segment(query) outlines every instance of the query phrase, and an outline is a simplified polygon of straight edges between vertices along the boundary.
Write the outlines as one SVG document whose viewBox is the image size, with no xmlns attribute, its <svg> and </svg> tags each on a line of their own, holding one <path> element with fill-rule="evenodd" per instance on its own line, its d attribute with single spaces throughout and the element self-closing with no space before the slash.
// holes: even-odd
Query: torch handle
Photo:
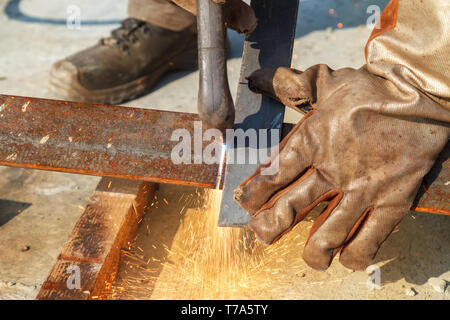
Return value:
<svg viewBox="0 0 450 320">
<path fill-rule="evenodd" d="M 199 80 L 198 105 L 198 113 L 202 121 L 209 127 L 216 128 L 222 130 L 233 127 L 235 116 L 234 104 L 231 96 L 228 82 L 226 60 L 226 29 L 225 25 L 223 5 L 210 0 L 197 0 L 197 18 L 198 38 Z"/>
</svg>

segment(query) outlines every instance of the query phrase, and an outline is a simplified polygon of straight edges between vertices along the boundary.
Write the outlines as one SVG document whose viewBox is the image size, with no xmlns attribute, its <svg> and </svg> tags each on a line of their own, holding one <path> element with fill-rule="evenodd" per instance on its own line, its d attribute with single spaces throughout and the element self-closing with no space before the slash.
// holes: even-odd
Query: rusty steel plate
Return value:
<svg viewBox="0 0 450 320">
<path fill-rule="evenodd" d="M 145 109 L 72 102 L 4 95 L 0 95 L 0 165 L 111 177 L 136 179 L 153 182 L 192 185 L 212 188 L 217 187 L 220 180 L 218 164 L 174 164 L 171 160 L 172 149 L 179 141 L 170 141 L 173 130 L 186 129 L 193 138 L 194 122 L 199 120 L 198 115 Z"/>
<path fill-rule="evenodd" d="M 134 179 L 162 183 L 168 183 L 190 185 L 209 188 L 222 188 L 223 178 L 221 174 L 222 170 L 218 164 L 173 164 L 170 155 L 176 142 L 170 140 L 172 132 L 177 129 L 186 129 L 193 138 L 194 122 L 200 119 L 194 114 L 73 102 L 4 95 L 0 95 L 0 165 L 111 177 Z M 434 166 L 425 178 L 411 210 L 450 215 L 450 147 L 448 143 Z"/>
</svg>

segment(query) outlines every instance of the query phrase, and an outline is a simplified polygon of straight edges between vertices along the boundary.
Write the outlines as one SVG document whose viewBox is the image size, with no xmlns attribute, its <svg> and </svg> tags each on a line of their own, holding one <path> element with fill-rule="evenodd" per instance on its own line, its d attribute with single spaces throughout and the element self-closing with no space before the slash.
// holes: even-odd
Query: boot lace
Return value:
<svg viewBox="0 0 450 320">
<path fill-rule="evenodd" d="M 127 52 L 131 44 L 139 42 L 139 39 L 136 33 L 139 29 L 143 29 L 144 34 L 148 34 L 151 30 L 146 22 L 133 18 L 128 18 L 123 20 L 120 27 L 112 31 L 110 37 L 103 38 L 99 41 L 101 45 L 110 46 L 118 46 L 122 52 Z"/>
</svg>

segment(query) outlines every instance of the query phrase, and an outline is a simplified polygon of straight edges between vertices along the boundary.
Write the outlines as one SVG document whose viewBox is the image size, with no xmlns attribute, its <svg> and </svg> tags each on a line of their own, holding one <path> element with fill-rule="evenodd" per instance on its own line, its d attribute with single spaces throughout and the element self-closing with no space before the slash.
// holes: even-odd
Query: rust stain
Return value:
<svg viewBox="0 0 450 320">
<path fill-rule="evenodd" d="M 58 260 L 70 261 L 75 262 L 85 262 L 90 263 L 103 264 L 104 260 L 105 259 L 101 259 L 89 257 L 81 257 L 69 256 L 61 254 L 58 256 Z"/>
<path fill-rule="evenodd" d="M 175 129 L 185 129 L 194 137 L 194 121 L 199 121 L 198 116 L 194 114 L 115 106 L 4 95 L 0 95 L 0 105 L 2 109 L 0 120 L 0 165 L 101 176 L 141 180 L 150 182 L 188 185 L 209 188 L 223 188 L 223 164 L 174 164 L 171 159 L 171 151 L 178 142 L 169 140 Z M 448 144 L 436 164 L 427 176 L 412 209 L 421 212 L 447 214 L 450 210 L 450 192 L 449 188 L 450 174 L 449 148 Z"/>
<path fill-rule="evenodd" d="M 193 137 L 194 121 L 199 121 L 198 115 L 193 114 L 134 108 L 14 96 L 0 95 L 0 106 L 4 106 L 0 120 L 0 165 L 111 177 L 135 179 L 153 182 L 181 184 L 212 188 L 216 187 L 219 173 L 219 164 L 174 164 L 171 159 L 172 148 L 179 142 L 170 140 L 173 131 L 177 129 L 186 129 Z"/>
<path fill-rule="evenodd" d="M 450 217 L 450 210 L 443 209 L 429 208 L 418 207 L 414 207 L 411 209 L 417 212 L 424 212 L 438 214 L 445 215 L 449 215 Z"/>
<path fill-rule="evenodd" d="M 43 283 L 41 287 L 41 290 L 68 290 L 67 285 L 66 283 L 52 282 L 47 281 Z"/>
</svg>

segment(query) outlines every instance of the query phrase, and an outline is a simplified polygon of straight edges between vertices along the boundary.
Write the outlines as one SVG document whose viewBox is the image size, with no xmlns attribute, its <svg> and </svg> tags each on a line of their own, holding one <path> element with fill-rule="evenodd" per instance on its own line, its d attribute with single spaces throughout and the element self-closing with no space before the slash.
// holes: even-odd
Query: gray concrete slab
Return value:
<svg viewBox="0 0 450 320">
<path fill-rule="evenodd" d="M 92 194 L 99 179 L 95 177 L 0 167 L 0 299 L 32 299 L 49 272 L 63 244 L 81 213 L 87 198 Z M 127 0 L 108 1 L 68 0 L 49 1 L 45 0 L 0 0 L 0 93 L 51 98 L 57 97 L 49 90 L 48 73 L 53 62 L 97 42 L 100 37 L 108 35 L 111 29 L 117 27 L 120 20 L 126 17 Z M 293 66 L 303 69 L 317 63 L 326 63 L 334 68 L 345 67 L 360 67 L 364 62 L 363 47 L 370 33 L 365 23 L 369 16 L 366 12 L 368 5 L 376 4 L 383 8 L 388 0 L 309 0 L 301 2 L 294 53 Z M 403 291 L 412 286 L 420 293 L 415 298 L 449 299 L 448 295 L 437 294 L 425 284 L 428 277 L 439 277 L 450 282 L 450 242 L 448 234 L 450 219 L 423 214 L 417 214 L 401 225 L 402 232 L 396 234 L 385 245 L 381 253 L 379 263 L 382 267 L 383 275 L 389 285 L 383 289 L 385 298 L 407 298 Z M 125 105 L 187 112 L 196 112 L 197 72 L 178 72 L 167 76 L 148 94 Z M 228 62 L 230 86 L 234 95 L 239 75 L 243 37 L 230 31 L 231 57 Z M 360 283 L 367 276 L 356 272 L 341 285 L 339 298 L 372 297 Z M 66 26 L 67 10 L 72 5 L 78 6 L 81 13 L 81 29 L 71 29 Z M 310 298 L 327 298 L 327 290 L 310 287 Z M 296 122 L 301 116 L 288 110 L 285 121 Z M 331 281 L 338 274 L 332 269 L 326 276 Z M 292 287 L 286 297 L 295 297 L 295 291 L 301 288 Z"/>
</svg>

